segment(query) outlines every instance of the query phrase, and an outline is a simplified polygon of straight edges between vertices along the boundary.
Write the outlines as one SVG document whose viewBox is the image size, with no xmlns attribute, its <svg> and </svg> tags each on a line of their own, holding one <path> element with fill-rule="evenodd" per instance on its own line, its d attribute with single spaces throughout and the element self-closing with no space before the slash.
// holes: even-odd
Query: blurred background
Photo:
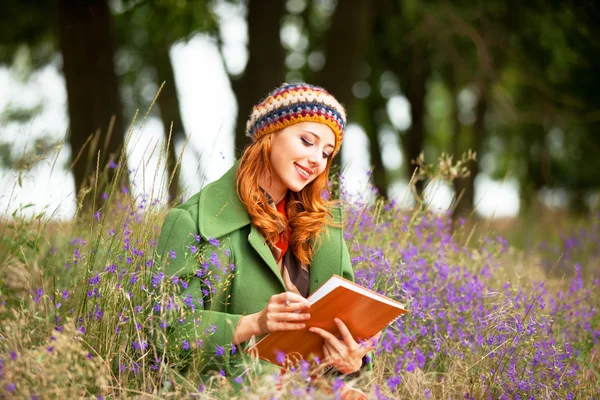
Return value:
<svg viewBox="0 0 600 400">
<path fill-rule="evenodd" d="M 242 133 L 252 106 L 282 82 L 306 81 L 326 88 L 348 108 L 349 123 L 339 162 L 346 190 L 359 196 L 374 192 L 410 205 L 414 191 L 436 209 L 451 210 L 455 217 L 511 217 L 548 211 L 584 215 L 598 208 L 600 178 L 600 6 L 594 1 L 551 1 L 283 0 L 156 0 L 152 1 L 116 0 L 4 0 L 0 17 L 0 210 L 11 213 L 33 203 L 25 212 L 49 211 L 55 218 L 71 218 L 79 205 L 90 209 L 92 195 L 81 196 L 94 180 L 96 167 L 109 179 L 118 179 L 122 189 L 141 197 L 156 198 L 158 193 L 188 197 L 227 171 L 248 141 Z M 459 157 L 470 149 L 477 154 L 476 161 L 469 162 L 470 177 L 449 182 L 420 183 L 411 191 L 408 184 L 420 153 L 432 164 L 442 152 Z M 126 145 L 127 165 L 123 174 L 116 174 L 119 151 Z M 180 169 L 173 169 L 184 148 Z M 169 151 L 164 144 L 171 131 Z"/>
</svg>

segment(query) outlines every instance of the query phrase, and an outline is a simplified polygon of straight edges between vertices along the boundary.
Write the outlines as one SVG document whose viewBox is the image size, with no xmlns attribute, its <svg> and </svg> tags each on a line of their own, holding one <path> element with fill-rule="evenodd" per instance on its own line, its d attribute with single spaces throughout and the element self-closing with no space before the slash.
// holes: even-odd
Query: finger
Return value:
<svg viewBox="0 0 600 400">
<path fill-rule="evenodd" d="M 306 313 L 281 312 L 277 312 L 268 314 L 268 319 L 272 321 L 288 322 L 289 321 L 304 321 L 310 319 L 310 314 Z"/>
<path fill-rule="evenodd" d="M 354 339 L 352 335 L 346 326 L 341 319 L 337 318 L 334 318 L 334 322 L 335 322 L 341 334 L 343 340 L 348 347 L 352 349 L 357 348 L 358 344 Z"/>
<path fill-rule="evenodd" d="M 329 332 L 323 329 L 316 327 L 310 327 L 309 331 L 319 335 L 325 340 L 325 344 L 329 344 L 335 352 L 343 353 L 346 346 L 344 343 L 340 342 L 340 340 Z"/>
<path fill-rule="evenodd" d="M 309 309 L 304 303 L 293 302 L 287 303 L 283 302 L 285 303 L 282 303 L 276 304 L 276 310 L 280 311 L 281 312 L 294 312 L 305 311 Z"/>
<path fill-rule="evenodd" d="M 275 297 L 278 303 L 286 303 L 286 301 L 289 303 L 301 303 L 307 306 L 309 306 L 310 305 L 307 299 L 296 293 L 288 291 L 272 297 Z"/>
<path fill-rule="evenodd" d="M 304 329 L 306 325 L 303 323 L 288 322 L 276 321 L 270 321 L 268 322 L 267 323 L 267 327 L 269 331 L 269 332 L 284 331 L 288 331 L 295 330 Z"/>
<path fill-rule="evenodd" d="M 367 352 L 377 347 L 380 338 L 382 334 L 382 330 L 370 338 L 360 343 L 361 348 L 366 348 L 367 350 L 366 349 Z"/>
<path fill-rule="evenodd" d="M 368 344 L 370 345 L 371 349 L 376 347 L 382 334 L 382 331 L 379 332 L 368 340 Z"/>
</svg>

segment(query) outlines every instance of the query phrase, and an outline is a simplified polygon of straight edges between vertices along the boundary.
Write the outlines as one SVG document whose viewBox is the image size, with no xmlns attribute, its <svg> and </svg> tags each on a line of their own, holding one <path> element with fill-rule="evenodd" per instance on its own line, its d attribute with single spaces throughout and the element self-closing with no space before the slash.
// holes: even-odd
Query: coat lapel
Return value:
<svg viewBox="0 0 600 400">
<path fill-rule="evenodd" d="M 341 242 L 343 239 L 339 228 L 329 227 L 329 235 L 322 232 L 322 240 L 320 245 L 315 252 L 312 259 L 310 270 L 310 295 L 329 279 L 333 274 L 342 275 L 342 253 L 343 245 Z M 341 212 L 337 209 L 332 209 L 334 222 L 339 223 L 341 220 Z"/>
<path fill-rule="evenodd" d="M 250 233 L 248 237 L 249 242 L 272 272 L 276 275 L 283 288 L 285 289 L 285 285 L 280 273 L 277 265 L 271 250 L 266 242 L 266 240 L 260 231 L 252 224 Z"/>
<path fill-rule="evenodd" d="M 310 286 L 309 293 L 311 294 L 319 288 L 323 284 L 334 274 L 341 275 L 341 254 L 331 254 L 333 253 L 332 249 L 336 248 L 336 246 L 331 246 L 326 243 L 326 238 L 320 247 L 313 256 L 310 268 Z M 331 235 L 333 241 L 337 235 Z"/>
</svg>

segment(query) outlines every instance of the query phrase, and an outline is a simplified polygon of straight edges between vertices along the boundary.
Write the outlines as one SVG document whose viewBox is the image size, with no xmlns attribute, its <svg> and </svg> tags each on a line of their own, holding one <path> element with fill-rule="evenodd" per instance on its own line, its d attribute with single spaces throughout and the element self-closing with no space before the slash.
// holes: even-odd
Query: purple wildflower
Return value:
<svg viewBox="0 0 600 400">
<path fill-rule="evenodd" d="M 38 287 L 35 293 L 34 301 L 37 303 L 39 303 L 40 299 L 44 294 L 44 293 L 41 287 Z"/>
</svg>

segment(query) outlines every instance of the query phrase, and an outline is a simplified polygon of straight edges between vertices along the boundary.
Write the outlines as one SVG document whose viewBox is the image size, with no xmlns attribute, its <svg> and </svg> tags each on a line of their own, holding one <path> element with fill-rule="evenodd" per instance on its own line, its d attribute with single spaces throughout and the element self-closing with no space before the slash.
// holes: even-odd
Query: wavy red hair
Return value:
<svg viewBox="0 0 600 400">
<path fill-rule="evenodd" d="M 289 244 L 294 254 L 301 263 L 310 264 L 315 250 L 319 244 L 320 234 L 325 226 L 336 225 L 333 221 L 332 214 L 327 210 L 336 203 L 324 199 L 323 194 L 329 194 L 329 173 L 332 157 L 329 157 L 324 171 L 311 182 L 298 192 L 289 191 L 287 207 L 288 225 L 291 229 Z M 242 156 L 236 179 L 236 189 L 239 197 L 246 207 L 250 217 L 252 224 L 256 226 L 271 244 L 276 243 L 279 239 L 278 226 L 286 222 L 282 215 L 273 207 L 267 205 L 268 201 L 265 194 L 260 188 L 259 181 L 262 176 L 271 176 L 270 152 L 271 146 L 270 136 L 278 133 L 276 132 L 261 137 L 247 147 Z"/>
</svg>

